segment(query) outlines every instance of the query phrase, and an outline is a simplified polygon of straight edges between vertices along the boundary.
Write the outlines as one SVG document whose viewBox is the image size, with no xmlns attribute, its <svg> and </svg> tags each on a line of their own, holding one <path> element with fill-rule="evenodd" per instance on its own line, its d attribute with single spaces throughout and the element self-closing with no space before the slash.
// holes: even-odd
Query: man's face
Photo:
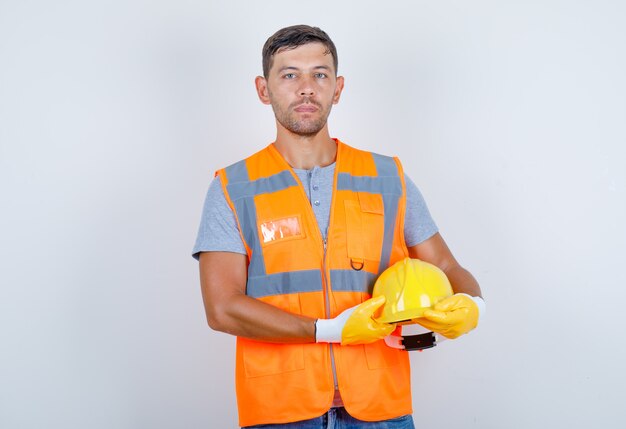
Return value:
<svg viewBox="0 0 626 429">
<path fill-rule="evenodd" d="M 335 76 L 332 54 L 326 52 L 326 47 L 320 43 L 310 43 L 291 49 L 282 50 L 275 54 L 267 79 L 257 78 L 257 90 L 262 101 L 267 104 L 271 104 L 277 120 L 280 125 L 294 134 L 303 135 L 314 135 L 324 128 L 333 104 L 338 103 L 343 85 L 343 78 Z"/>
</svg>

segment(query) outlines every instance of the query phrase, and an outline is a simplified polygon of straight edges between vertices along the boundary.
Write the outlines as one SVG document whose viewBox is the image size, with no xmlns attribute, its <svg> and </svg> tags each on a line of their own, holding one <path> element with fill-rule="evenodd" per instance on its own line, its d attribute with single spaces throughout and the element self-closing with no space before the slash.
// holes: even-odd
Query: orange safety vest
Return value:
<svg viewBox="0 0 626 429">
<path fill-rule="evenodd" d="M 328 234 L 326 242 L 322 238 L 313 210 L 298 177 L 272 144 L 248 158 L 218 171 L 226 198 L 236 217 L 249 260 L 246 294 L 289 312 L 316 318 L 333 318 L 345 310 L 370 298 L 375 279 L 387 267 L 409 255 L 404 239 L 404 220 L 406 197 L 403 169 L 398 159 L 354 149 L 337 140 L 338 147 Z M 390 348 L 382 340 L 372 344 L 346 346 L 325 343 L 275 344 L 238 337 L 236 355 L 236 386 L 240 426 L 274 423 L 285 423 L 315 418 L 327 412 L 333 401 L 335 387 L 339 389 L 346 409 L 355 419 L 377 421 L 412 413 L 409 358 L 407 352 Z"/>
</svg>

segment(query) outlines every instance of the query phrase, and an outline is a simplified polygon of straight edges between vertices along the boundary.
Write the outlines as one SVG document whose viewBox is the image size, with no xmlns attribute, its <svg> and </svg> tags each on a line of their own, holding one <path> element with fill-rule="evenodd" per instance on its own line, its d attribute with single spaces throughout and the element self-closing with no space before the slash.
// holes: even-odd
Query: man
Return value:
<svg viewBox="0 0 626 429">
<path fill-rule="evenodd" d="M 375 313 L 384 303 L 384 297 L 370 298 L 375 278 L 390 265 L 408 256 L 432 263 L 444 271 L 456 293 L 418 320 L 427 328 L 453 338 L 473 329 L 477 324 L 480 289 L 472 275 L 457 263 L 439 233 L 415 185 L 405 176 L 397 159 L 358 150 L 330 137 L 327 121 L 332 105 L 339 103 L 345 79 L 337 74 L 338 56 L 331 38 L 318 28 L 301 25 L 283 28 L 268 39 L 263 49 L 263 76 L 256 77 L 255 84 L 261 102 L 272 106 L 276 118 L 277 134 L 275 142 L 251 157 L 218 171 L 208 193 L 194 254 L 199 259 L 202 290 L 209 327 L 237 336 L 236 381 L 240 426 L 270 425 L 278 427 L 320 427 L 413 428 L 408 352 L 388 347 L 383 340 L 396 327 L 375 321 Z"/>
</svg>

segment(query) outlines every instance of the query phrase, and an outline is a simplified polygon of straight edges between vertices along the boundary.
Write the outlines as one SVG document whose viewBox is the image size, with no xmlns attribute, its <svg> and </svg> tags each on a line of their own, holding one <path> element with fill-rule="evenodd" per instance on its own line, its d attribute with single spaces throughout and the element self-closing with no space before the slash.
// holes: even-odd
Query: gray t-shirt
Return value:
<svg viewBox="0 0 626 429">
<path fill-rule="evenodd" d="M 227 202 L 218 176 L 212 181 L 206 196 L 201 220 L 195 245 L 192 252 L 194 258 L 199 259 L 199 252 L 212 251 L 222 251 L 246 254 L 245 248 L 240 235 L 234 214 Z M 325 167 L 315 167 L 310 170 L 293 169 L 302 183 L 313 209 L 321 234 L 326 237 L 329 221 L 335 163 Z M 428 239 L 439 231 L 431 216 L 422 195 L 414 183 L 405 175 L 407 202 L 404 233 L 407 246 L 411 247 Z"/>
</svg>

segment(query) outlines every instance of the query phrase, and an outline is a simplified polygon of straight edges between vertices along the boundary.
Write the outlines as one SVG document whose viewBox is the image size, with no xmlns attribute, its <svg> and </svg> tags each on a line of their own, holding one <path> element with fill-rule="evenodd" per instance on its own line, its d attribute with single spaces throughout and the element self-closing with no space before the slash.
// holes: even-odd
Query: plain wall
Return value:
<svg viewBox="0 0 626 429">
<path fill-rule="evenodd" d="M 236 428 L 234 384 L 234 338 L 208 329 L 201 300 L 197 262 L 190 257 L 206 190 L 215 171 L 271 143 L 276 133 L 271 109 L 257 101 L 252 79 L 261 72 L 261 46 L 269 35 L 284 26 L 303 22 L 322 27 L 332 36 L 339 50 L 339 72 L 347 78 L 345 92 L 330 117 L 330 133 L 352 145 L 401 158 L 408 173 L 422 191 L 442 234 L 459 260 L 479 278 L 489 311 L 476 332 L 426 352 L 412 354 L 415 418 L 418 427 L 535 428 L 622 427 L 626 422 L 622 389 L 626 383 L 624 333 L 626 214 L 626 55 L 625 4 L 620 1 L 325 1 L 293 3 L 274 1 L 0 1 L 0 428 Z"/>
</svg>

